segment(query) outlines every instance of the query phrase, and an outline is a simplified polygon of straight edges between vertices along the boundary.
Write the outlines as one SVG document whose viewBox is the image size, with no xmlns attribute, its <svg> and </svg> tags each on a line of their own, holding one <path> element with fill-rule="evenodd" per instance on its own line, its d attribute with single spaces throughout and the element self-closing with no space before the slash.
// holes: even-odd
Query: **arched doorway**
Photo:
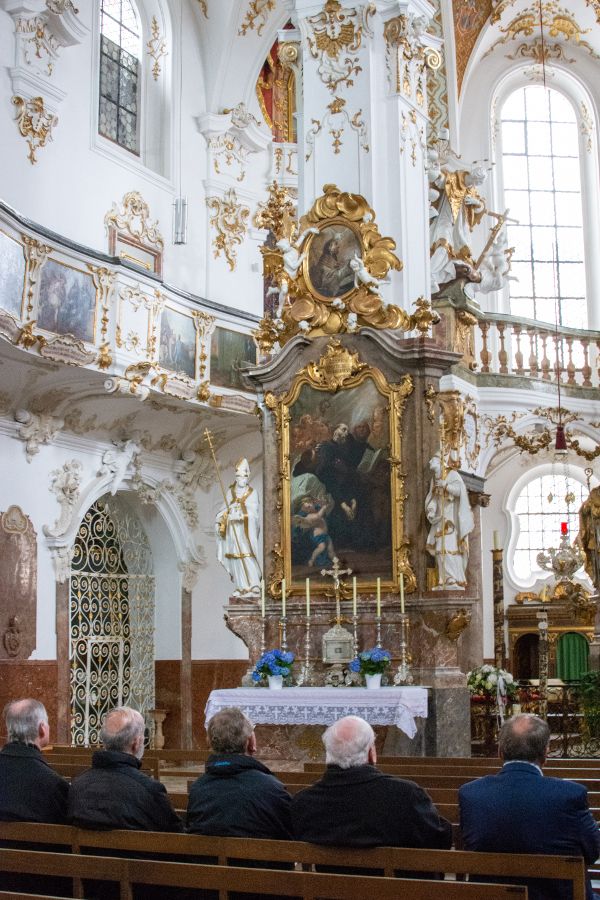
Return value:
<svg viewBox="0 0 600 900">
<path fill-rule="evenodd" d="M 522 680 L 537 679 L 539 676 L 539 635 L 532 633 L 522 634 L 516 641 L 513 649 L 514 670 L 513 674 L 516 680 Z"/>
<path fill-rule="evenodd" d="M 587 639 L 580 633 L 568 632 L 560 636 L 557 644 L 556 659 L 557 677 L 567 681 L 578 680 L 588 671 L 589 645 Z"/>
<path fill-rule="evenodd" d="M 71 740 L 74 745 L 98 744 L 100 727 L 104 713 L 114 706 L 125 704 L 138 708 L 149 724 L 148 711 L 154 707 L 154 631 L 155 583 L 151 548 L 145 531 L 139 519 L 121 496 L 104 495 L 91 506 L 84 516 L 75 539 L 70 579 Z"/>
</svg>

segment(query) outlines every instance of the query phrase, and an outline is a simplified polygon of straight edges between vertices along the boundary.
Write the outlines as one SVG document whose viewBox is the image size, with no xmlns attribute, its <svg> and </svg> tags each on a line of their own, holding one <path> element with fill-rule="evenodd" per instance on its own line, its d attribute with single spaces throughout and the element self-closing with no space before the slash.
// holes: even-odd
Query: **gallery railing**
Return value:
<svg viewBox="0 0 600 900">
<path fill-rule="evenodd" d="M 600 757 L 600 708 L 584 707 L 579 692 L 579 685 L 576 681 L 549 687 L 547 720 L 551 734 L 549 758 L 587 758 Z M 497 757 L 497 735 L 499 724 L 495 703 L 471 703 L 472 738 L 472 756 Z M 520 703 L 507 710 L 508 715 L 517 711 L 540 714 L 540 694 L 536 687 L 522 685 L 520 689 Z"/>
</svg>

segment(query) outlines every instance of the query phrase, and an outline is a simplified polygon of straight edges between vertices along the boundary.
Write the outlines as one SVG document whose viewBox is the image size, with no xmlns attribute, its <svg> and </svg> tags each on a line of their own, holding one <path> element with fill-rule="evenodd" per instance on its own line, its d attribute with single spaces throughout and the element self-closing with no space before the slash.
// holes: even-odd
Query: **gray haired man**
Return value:
<svg viewBox="0 0 600 900">
<path fill-rule="evenodd" d="M 117 707 L 106 714 L 102 726 L 100 736 L 104 749 L 93 754 L 91 768 L 73 781 L 69 798 L 68 817 L 71 824 L 90 829 L 127 829 L 157 831 L 181 831 L 184 826 L 172 807 L 163 784 L 140 771 L 144 747 L 144 720 L 139 712 L 129 707 Z"/>
<path fill-rule="evenodd" d="M 297 839 L 319 844 L 362 847 L 375 846 L 396 846 L 420 848 L 449 849 L 452 842 L 451 824 L 441 817 L 426 792 L 413 782 L 383 774 L 375 766 L 377 757 L 374 731 L 367 722 L 357 716 L 348 716 L 339 720 L 327 729 L 322 737 L 325 748 L 327 768 L 324 777 L 292 798 L 292 826 Z"/>
<path fill-rule="evenodd" d="M 0 821 L 28 821 L 59 824 L 65 823 L 69 787 L 67 782 L 51 769 L 41 751 L 49 742 L 49 726 L 47 713 L 43 704 L 33 699 L 21 699 L 10 702 L 5 708 L 4 713 L 8 742 L 0 752 Z"/>
</svg>

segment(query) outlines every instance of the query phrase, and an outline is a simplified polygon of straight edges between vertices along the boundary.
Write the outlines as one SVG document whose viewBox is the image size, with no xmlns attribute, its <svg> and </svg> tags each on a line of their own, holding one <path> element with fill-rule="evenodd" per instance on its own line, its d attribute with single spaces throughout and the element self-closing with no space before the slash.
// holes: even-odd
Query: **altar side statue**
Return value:
<svg viewBox="0 0 600 900">
<path fill-rule="evenodd" d="M 297 239 L 295 244 L 292 244 L 290 239 L 284 237 L 277 241 L 276 246 L 282 253 L 283 268 L 289 279 L 294 280 L 307 252 L 301 252 L 302 245 L 309 234 L 318 234 L 318 229 L 315 227 L 310 227 L 300 234 Z"/>
<path fill-rule="evenodd" d="M 380 292 L 380 288 L 383 281 L 375 277 L 369 272 L 360 256 L 355 253 L 353 258 L 349 261 L 349 265 L 354 274 L 354 287 L 357 288 L 362 285 L 366 286 L 369 291 L 379 296 Z"/>
<path fill-rule="evenodd" d="M 585 557 L 585 570 L 595 586 L 596 591 L 600 591 L 600 487 L 595 487 L 591 491 L 579 510 L 579 529 L 578 540 Z"/>
<path fill-rule="evenodd" d="M 503 227 L 506 220 L 506 215 L 499 217 L 500 232 L 487 252 L 483 256 L 478 266 L 481 276 L 481 281 L 466 285 L 465 292 L 469 297 L 477 293 L 485 294 L 502 289 L 508 280 L 516 280 L 510 275 L 511 265 L 511 259 L 515 248 L 508 248 L 506 229 Z"/>
<path fill-rule="evenodd" d="M 439 453 L 433 456 L 429 463 L 432 476 L 430 487 L 425 502 L 426 517 L 430 524 L 427 540 L 426 549 L 436 560 L 438 575 L 438 584 L 433 590 L 464 590 L 467 583 L 467 572 L 469 549 L 468 538 L 474 527 L 474 520 L 465 485 L 459 473 L 453 469 L 444 471 Z"/>
<path fill-rule="evenodd" d="M 235 481 L 227 490 L 225 495 L 226 505 L 216 516 L 217 558 L 229 574 L 235 588 L 234 595 L 259 594 L 262 576 L 258 558 L 260 523 L 260 514 L 258 498 L 255 490 L 249 485 L 250 471 L 248 462 L 244 457 L 236 465 Z"/>
</svg>

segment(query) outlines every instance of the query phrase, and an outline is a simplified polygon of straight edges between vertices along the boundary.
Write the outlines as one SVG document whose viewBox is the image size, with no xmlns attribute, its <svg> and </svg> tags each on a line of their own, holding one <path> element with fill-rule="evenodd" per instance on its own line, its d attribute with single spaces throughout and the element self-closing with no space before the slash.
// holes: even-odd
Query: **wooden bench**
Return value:
<svg viewBox="0 0 600 900">
<path fill-rule="evenodd" d="M 461 876 L 504 876 L 517 878 L 534 877 L 569 880 L 573 883 L 573 900 L 585 900 L 585 864 L 581 858 L 576 857 L 523 854 L 493 854 L 457 851 L 445 851 L 389 847 L 359 848 L 324 847 L 303 842 L 214 837 L 195 835 L 131 831 L 98 832 L 72 828 L 68 826 L 38 825 L 31 823 L 0 823 L 0 839 L 34 843 L 42 848 L 50 844 L 72 849 L 74 853 L 90 851 L 121 854 L 150 853 L 162 857 L 201 857 L 224 866 L 235 860 L 251 859 L 264 862 L 293 863 L 309 866 L 357 867 L 378 871 L 389 877 L 399 870 L 405 872 L 443 872 Z"/>
<path fill-rule="evenodd" d="M 303 871 L 291 871 L 186 863 L 176 863 L 113 857 L 62 854 L 39 851 L 0 850 L 0 871 L 15 873 L 34 873 L 40 875 L 70 877 L 74 879 L 74 897 L 84 897 L 79 880 L 88 879 L 119 884 L 121 900 L 131 900 L 133 885 L 146 885 L 219 891 L 218 898 L 226 898 L 229 892 L 250 892 L 278 896 L 302 897 L 306 900 L 355 900 L 359 897 L 376 896 L 382 900 L 396 900 L 400 894 L 405 900 L 498 900 L 513 900 L 527 897 L 527 888 L 517 886 L 389 878 L 375 876 L 328 874 Z"/>
</svg>

